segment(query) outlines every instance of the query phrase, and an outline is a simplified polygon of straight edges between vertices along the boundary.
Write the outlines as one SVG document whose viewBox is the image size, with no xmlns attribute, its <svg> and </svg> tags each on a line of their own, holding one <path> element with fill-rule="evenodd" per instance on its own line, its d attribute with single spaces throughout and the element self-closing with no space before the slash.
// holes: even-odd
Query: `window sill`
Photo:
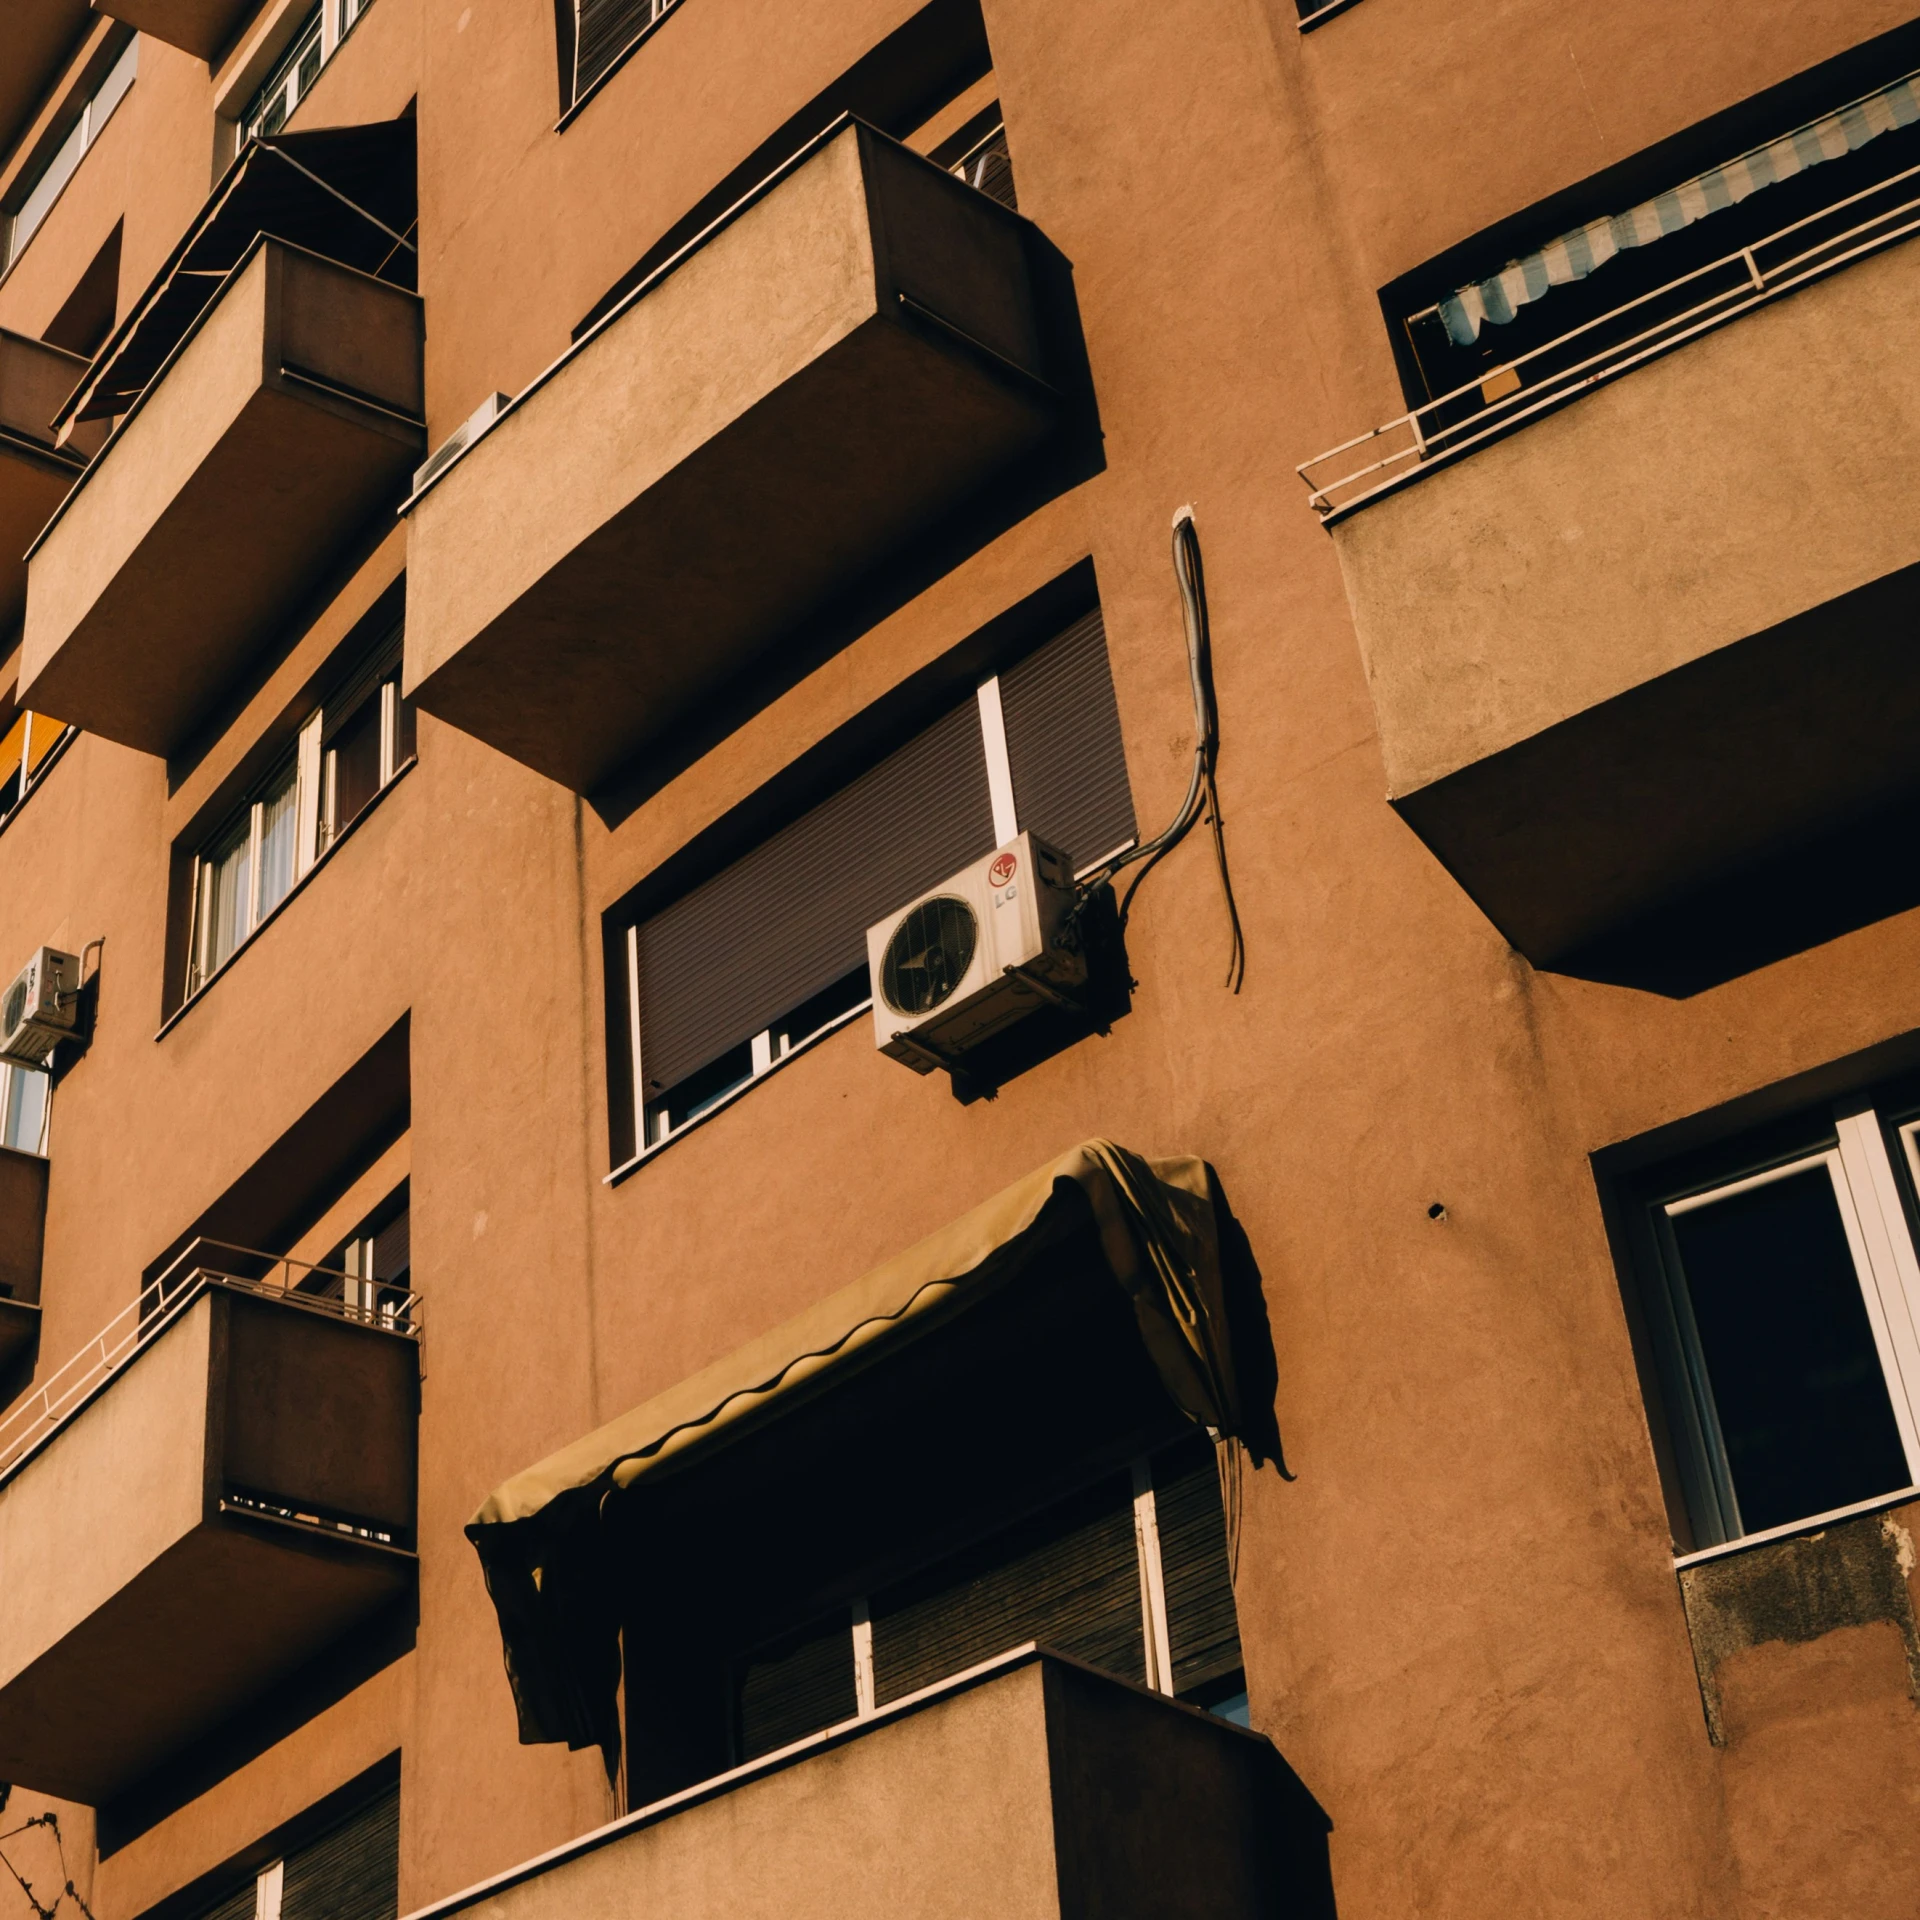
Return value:
<svg viewBox="0 0 1920 1920">
<path fill-rule="evenodd" d="M 765 1084 L 779 1072 L 855 1021 L 871 1014 L 872 1002 L 870 998 L 863 1000 L 811 1034 L 779 1058 L 717 1098 L 713 1103 L 661 1140 L 641 1149 L 603 1177 L 603 1185 L 620 1185 L 639 1168 L 728 1109 L 740 1099 Z"/>
<path fill-rule="evenodd" d="M 206 997 L 302 893 L 418 764 L 417 754 L 395 770 L 391 778 L 317 858 L 217 970 L 168 1016 L 154 1036 L 156 1043 L 162 1040 Z"/>
<path fill-rule="evenodd" d="M 1818 1532 L 1842 1522 L 1920 1500 L 1920 1485 L 1908 1487 L 1758 1532 L 1742 1535 L 1737 1539 L 1674 1557 L 1675 1571 L 1730 1556 L 1780 1540 Z"/>
<path fill-rule="evenodd" d="M 1357 4 L 1359 0 L 1329 0 L 1328 4 L 1324 5 L 1311 14 L 1297 20 L 1297 28 L 1303 34 L 1319 27 Z"/>
</svg>

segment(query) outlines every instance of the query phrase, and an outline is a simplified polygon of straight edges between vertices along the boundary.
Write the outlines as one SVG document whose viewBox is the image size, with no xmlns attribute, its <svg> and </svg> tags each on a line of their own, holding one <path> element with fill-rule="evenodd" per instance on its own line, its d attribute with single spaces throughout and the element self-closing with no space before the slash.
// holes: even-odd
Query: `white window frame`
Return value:
<svg viewBox="0 0 1920 1920">
<path fill-rule="evenodd" d="M 637 923 L 628 926 L 625 944 L 626 996 L 635 1152 L 603 1178 L 606 1184 L 622 1179 L 640 1162 L 733 1103 L 775 1071 L 853 1021 L 872 1012 L 871 995 L 862 998 L 813 1031 L 797 1037 L 771 1027 L 749 1038 L 749 1073 L 673 1123 L 667 1110 L 645 1095 Z M 1020 833 L 999 677 L 996 673 L 978 683 L 975 690 L 996 845 L 1005 845 Z M 1129 839 L 1084 865 L 1075 877 L 1094 870 L 1134 843 Z"/>
<path fill-rule="evenodd" d="M 51 716 L 29 709 L 18 709 L 14 716 L 14 722 L 23 722 L 18 768 L 19 788 L 13 805 L 0 814 L 0 826 L 4 826 L 24 804 L 50 769 L 59 750 L 75 730 L 68 724 L 53 720 Z M 32 755 L 37 723 L 46 723 L 59 729 L 36 761 Z"/>
<path fill-rule="evenodd" d="M 250 849 L 246 929 L 219 964 L 210 964 L 212 867 L 203 849 L 222 843 L 237 817 L 230 814 L 194 857 L 191 875 L 191 921 L 186 1001 L 210 985 L 293 895 L 352 823 L 338 820 L 337 750 L 322 745 L 329 709 L 323 704 L 308 715 L 298 732 L 293 749 L 295 841 L 292 873 L 286 891 L 269 908 L 261 908 L 263 834 L 266 798 L 274 790 L 288 763 L 281 761 L 246 804 Z M 360 811 L 370 810 L 412 758 L 402 759 L 399 751 L 401 702 L 397 667 L 364 697 L 379 700 L 378 786 Z"/>
<path fill-rule="evenodd" d="M 0 1062 L 0 1140 L 10 1131 L 16 1102 L 22 1086 L 30 1076 L 46 1082 L 41 1094 L 42 1103 L 36 1141 L 33 1145 L 19 1147 L 12 1150 L 34 1153 L 43 1158 L 48 1156 L 53 1091 L 50 1076 L 43 1070 L 12 1062 Z"/>
<path fill-rule="evenodd" d="M 273 72 L 249 101 L 240 121 L 241 142 L 256 137 L 276 98 L 284 104 L 281 127 L 291 118 L 352 30 L 373 4 L 373 0 L 323 0 L 318 21 L 297 36 L 274 64 Z M 299 78 L 305 52 L 317 44 L 320 59 L 312 80 L 303 88 Z"/>
<path fill-rule="evenodd" d="M 1908 1498 L 1920 1487 L 1920 1265 L 1878 1111 L 1871 1108 L 1839 1111 L 1836 1118 L 1837 1144 L 1754 1174 L 1664 1202 L 1659 1210 L 1670 1220 L 1779 1181 L 1822 1168 L 1829 1178 L 1907 1465 L 1908 1485 L 1848 1506 L 1795 1519 L 1767 1529 L 1739 1532 L 1727 1541 L 1675 1557 L 1676 1568 L 1688 1566 L 1773 1539 L 1795 1535 Z M 1898 1127 L 1910 1173 L 1920 1190 L 1920 1119 Z"/>
</svg>

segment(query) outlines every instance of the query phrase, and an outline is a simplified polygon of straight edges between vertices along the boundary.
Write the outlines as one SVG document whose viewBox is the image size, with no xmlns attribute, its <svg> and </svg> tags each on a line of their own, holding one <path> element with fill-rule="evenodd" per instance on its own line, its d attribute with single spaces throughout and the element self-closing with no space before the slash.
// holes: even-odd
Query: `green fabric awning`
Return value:
<svg viewBox="0 0 1920 1920">
<path fill-rule="evenodd" d="M 1101 1263 L 1129 1299 L 1144 1350 L 1172 1402 L 1194 1422 L 1241 1441 L 1257 1463 L 1282 1457 L 1273 1407 L 1273 1357 L 1250 1255 L 1207 1163 L 1190 1157 L 1147 1160 L 1101 1140 L 1065 1153 L 910 1249 L 706 1369 L 506 1481 L 488 1496 L 469 1526 L 499 1619 L 523 1740 L 618 1749 L 619 1606 L 607 1588 L 605 1535 L 630 1495 L 679 1465 L 760 1427 L 931 1324 L 1002 1287 L 1015 1286 L 1042 1251 L 1076 1230 L 1096 1235 Z"/>
</svg>

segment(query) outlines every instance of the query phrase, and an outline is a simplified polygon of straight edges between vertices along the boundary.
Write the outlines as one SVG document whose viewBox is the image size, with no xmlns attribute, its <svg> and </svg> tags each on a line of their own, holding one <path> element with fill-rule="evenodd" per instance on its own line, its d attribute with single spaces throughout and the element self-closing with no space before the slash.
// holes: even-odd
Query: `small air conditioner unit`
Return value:
<svg viewBox="0 0 1920 1920">
<path fill-rule="evenodd" d="M 417 495 L 489 429 L 502 411 L 511 404 L 510 396 L 497 392 L 486 398 L 463 423 L 453 431 L 413 474 L 412 491 Z"/>
<path fill-rule="evenodd" d="M 75 1033 L 79 1015 L 80 959 L 73 954 L 43 946 L 10 985 L 0 1006 L 0 1059 L 42 1068 L 55 1045 Z"/>
<path fill-rule="evenodd" d="M 867 931 L 876 1042 L 882 1052 L 922 1073 L 959 1066 L 972 1049 L 1048 1004 L 1078 1006 L 1075 992 L 1086 980 L 1086 960 L 1074 930 L 1075 887 L 1070 862 L 1056 850 L 1025 832 Z"/>
</svg>

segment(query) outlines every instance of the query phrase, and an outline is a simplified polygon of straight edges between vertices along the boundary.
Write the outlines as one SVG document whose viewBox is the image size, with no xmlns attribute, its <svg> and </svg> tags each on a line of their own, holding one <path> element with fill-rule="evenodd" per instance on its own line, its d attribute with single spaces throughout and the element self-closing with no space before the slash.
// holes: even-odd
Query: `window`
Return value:
<svg viewBox="0 0 1920 1920">
<path fill-rule="evenodd" d="M 306 1289 L 343 1301 L 355 1314 L 391 1328 L 406 1325 L 411 1291 L 409 1188 L 403 1184 L 321 1263 L 321 1270 Z"/>
<path fill-rule="evenodd" d="M 1096 610 L 974 692 L 915 737 L 695 888 L 624 927 L 628 1030 L 624 1037 L 633 1098 L 621 1121 L 638 1152 L 654 1149 L 870 1005 L 865 944 L 869 925 L 1025 829 L 1035 831 L 1084 870 L 1133 841 L 1135 822 L 1101 617 Z"/>
<path fill-rule="evenodd" d="M 398 1907 L 399 1791 L 395 1786 L 298 1848 L 255 1872 L 201 1913 L 198 1920 L 394 1920 Z"/>
<path fill-rule="evenodd" d="M 50 1079 L 46 1072 L 15 1063 L 0 1063 L 0 1144 L 16 1151 L 45 1155 L 48 1150 L 47 1140 L 50 1105 Z"/>
<path fill-rule="evenodd" d="M 269 136 L 279 131 L 314 85 L 325 65 L 373 0 L 322 0 L 300 26 L 289 49 L 279 60 L 240 116 L 244 140 Z"/>
<path fill-rule="evenodd" d="M 570 0 L 574 10 L 574 67 L 572 93 L 576 102 L 610 71 L 638 40 L 671 11 L 679 0 Z"/>
<path fill-rule="evenodd" d="M 17 712 L 5 735 L 0 738 L 0 827 L 4 825 L 27 799 L 54 762 L 56 748 L 62 747 L 75 730 L 47 715 L 22 710 Z"/>
<path fill-rule="evenodd" d="M 400 698 L 401 636 L 397 631 L 302 725 L 295 744 L 197 855 L 194 863 L 192 925 L 187 993 L 194 994 L 210 980 L 414 755 L 412 705 Z"/>
<path fill-rule="evenodd" d="M 1247 1700 L 1214 1446 L 1194 1437 L 1096 1482 L 1028 1519 L 1007 1527 L 748 1655 L 733 1669 L 733 1762 L 744 1763 L 824 1728 L 856 1718 L 1033 1640 L 1246 1724 Z"/>
<path fill-rule="evenodd" d="M 958 131 L 930 151 L 929 157 L 957 177 L 1017 212 L 1018 206 L 1006 127 L 997 101 L 969 119 Z"/>
<path fill-rule="evenodd" d="M 1635 1205 L 1634 1224 L 1652 1285 L 1642 1290 L 1667 1423 L 1694 1548 L 1705 1549 L 1846 1511 L 1920 1483 L 1920 1270 L 1913 1229 L 1915 1178 L 1920 1172 L 1920 1101 L 1907 1108 L 1848 1110 L 1774 1140 L 1758 1165 L 1722 1155 L 1711 1173 L 1679 1184 L 1657 1180 Z"/>
<path fill-rule="evenodd" d="M 63 141 L 42 168 L 7 224 L 5 265 L 10 266 L 21 254 L 115 110 L 132 85 L 137 73 L 138 37 L 130 39 L 122 52 L 92 93 Z"/>
</svg>

